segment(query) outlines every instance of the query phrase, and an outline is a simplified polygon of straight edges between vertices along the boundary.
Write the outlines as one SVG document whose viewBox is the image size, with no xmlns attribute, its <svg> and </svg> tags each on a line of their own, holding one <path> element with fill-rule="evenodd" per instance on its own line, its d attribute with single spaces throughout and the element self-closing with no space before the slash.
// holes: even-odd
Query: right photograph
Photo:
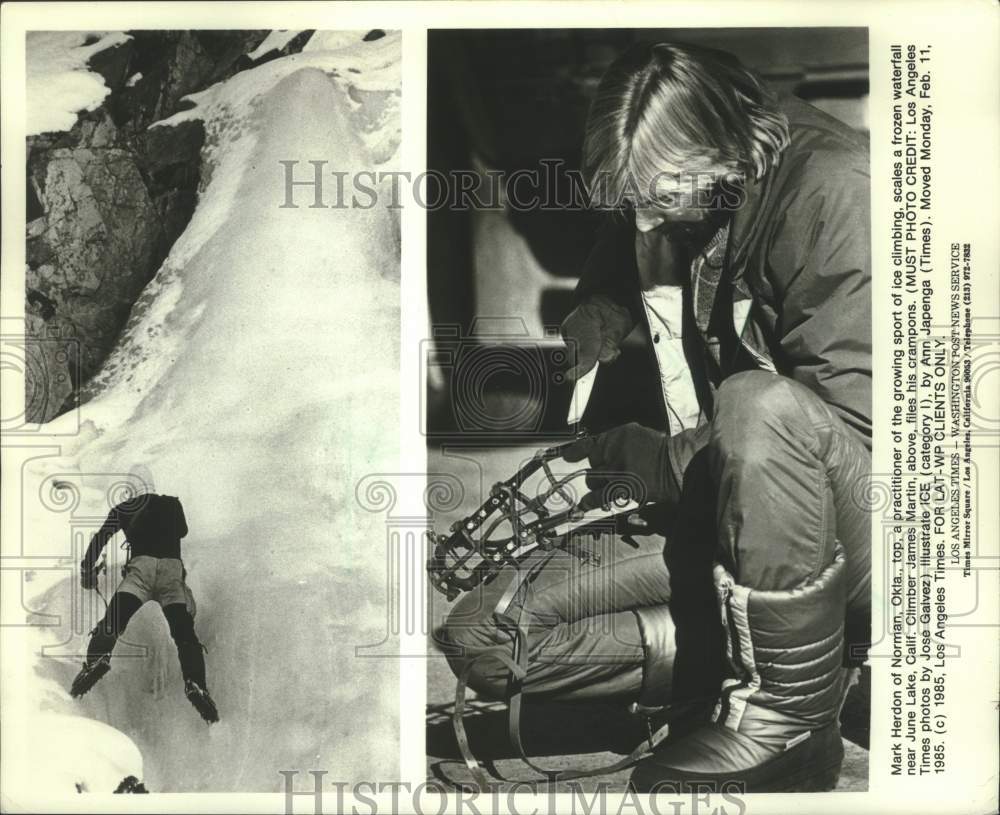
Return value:
<svg viewBox="0 0 1000 815">
<path fill-rule="evenodd" d="M 731 794 L 867 790 L 870 718 L 871 568 L 872 344 L 868 30 L 863 28 L 430 30 L 428 34 L 428 156 L 427 281 L 431 326 L 423 351 L 430 530 L 427 537 L 428 643 L 427 778 L 447 787 Z"/>
</svg>

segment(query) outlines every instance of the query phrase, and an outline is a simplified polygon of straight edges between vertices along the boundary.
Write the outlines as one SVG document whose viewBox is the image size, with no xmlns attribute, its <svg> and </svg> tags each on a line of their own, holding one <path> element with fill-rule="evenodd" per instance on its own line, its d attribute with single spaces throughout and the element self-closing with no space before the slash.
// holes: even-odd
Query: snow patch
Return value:
<svg viewBox="0 0 1000 815">
<path fill-rule="evenodd" d="M 357 31 L 316 31 L 303 48 L 303 52 L 310 52 L 333 51 L 357 45 L 362 42 L 364 37 L 368 33 L 367 29 Z"/>
<path fill-rule="evenodd" d="M 21 749 L 7 754 L 12 764 L 11 774 L 32 777 L 41 765 L 52 769 L 45 774 L 46 784 L 66 794 L 75 792 L 114 793 L 122 780 L 131 775 L 141 780 L 143 772 L 142 758 L 136 744 L 123 733 L 99 721 L 76 715 L 42 713 L 33 719 L 27 742 L 22 744 Z"/>
<path fill-rule="evenodd" d="M 28 32 L 26 38 L 26 136 L 69 130 L 76 124 L 78 112 L 97 108 L 110 91 L 100 75 L 88 69 L 87 62 L 94 54 L 128 41 L 131 37 L 123 32 L 74 32 Z"/>
<path fill-rule="evenodd" d="M 266 54 L 272 51 L 279 51 L 283 48 L 293 39 L 303 31 L 299 30 L 276 30 L 270 32 L 260 44 L 252 51 L 247 54 L 250 59 L 255 61 Z"/>
</svg>

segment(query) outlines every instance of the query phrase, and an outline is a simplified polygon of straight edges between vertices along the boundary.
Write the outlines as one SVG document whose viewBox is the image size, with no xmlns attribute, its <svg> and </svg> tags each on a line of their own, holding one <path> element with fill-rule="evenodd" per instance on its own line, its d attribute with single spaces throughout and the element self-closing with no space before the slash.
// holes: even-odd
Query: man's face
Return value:
<svg viewBox="0 0 1000 815">
<path fill-rule="evenodd" d="M 646 233 L 666 224 L 681 223 L 698 223 L 706 219 L 708 215 L 708 209 L 691 206 L 674 206 L 666 207 L 658 205 L 651 205 L 647 207 L 636 207 L 635 212 L 635 220 L 637 231 Z"/>
<path fill-rule="evenodd" d="M 635 219 L 637 231 L 648 232 L 665 225 L 676 224 L 699 224 L 709 217 L 712 192 L 719 176 L 716 172 L 678 173 L 663 173 L 650 183 L 649 197 L 635 205 Z"/>
</svg>

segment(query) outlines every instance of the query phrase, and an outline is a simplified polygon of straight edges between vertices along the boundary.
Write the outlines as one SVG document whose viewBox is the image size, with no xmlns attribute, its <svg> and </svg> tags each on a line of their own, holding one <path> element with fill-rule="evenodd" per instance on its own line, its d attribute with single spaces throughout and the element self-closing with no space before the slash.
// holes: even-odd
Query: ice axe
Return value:
<svg viewBox="0 0 1000 815">
<path fill-rule="evenodd" d="M 107 557 L 106 552 L 102 554 L 100 559 L 93 569 L 94 581 L 94 589 L 103 602 L 105 609 L 105 616 L 109 608 L 109 602 L 105 595 L 101 590 L 96 580 L 102 572 L 107 573 Z M 90 631 L 90 637 L 94 634 L 100 624 Z"/>
</svg>

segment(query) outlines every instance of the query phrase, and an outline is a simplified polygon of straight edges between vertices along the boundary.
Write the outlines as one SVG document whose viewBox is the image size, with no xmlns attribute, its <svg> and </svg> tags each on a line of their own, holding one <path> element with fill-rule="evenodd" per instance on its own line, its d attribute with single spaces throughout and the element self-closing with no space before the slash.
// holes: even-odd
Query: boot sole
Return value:
<svg viewBox="0 0 1000 815">
<path fill-rule="evenodd" d="M 754 767 L 743 770 L 710 773 L 694 772 L 664 766 L 650 767 L 640 774 L 634 773 L 629 786 L 635 792 L 684 793 L 726 792 L 735 793 L 824 792 L 834 790 L 839 780 L 844 754 L 838 723 L 834 723 L 814 733 L 810 738 Z M 655 774 L 657 778 L 647 780 L 643 776 Z"/>
<path fill-rule="evenodd" d="M 189 695 L 188 700 L 205 722 L 209 724 L 217 723 L 219 720 L 218 712 L 213 702 L 204 699 Z"/>
<path fill-rule="evenodd" d="M 110 670 L 110 665 L 106 663 L 102 663 L 88 674 L 85 679 L 81 679 L 81 675 L 76 676 L 70 690 L 70 694 L 72 698 L 80 698 L 90 691 Z"/>
</svg>

